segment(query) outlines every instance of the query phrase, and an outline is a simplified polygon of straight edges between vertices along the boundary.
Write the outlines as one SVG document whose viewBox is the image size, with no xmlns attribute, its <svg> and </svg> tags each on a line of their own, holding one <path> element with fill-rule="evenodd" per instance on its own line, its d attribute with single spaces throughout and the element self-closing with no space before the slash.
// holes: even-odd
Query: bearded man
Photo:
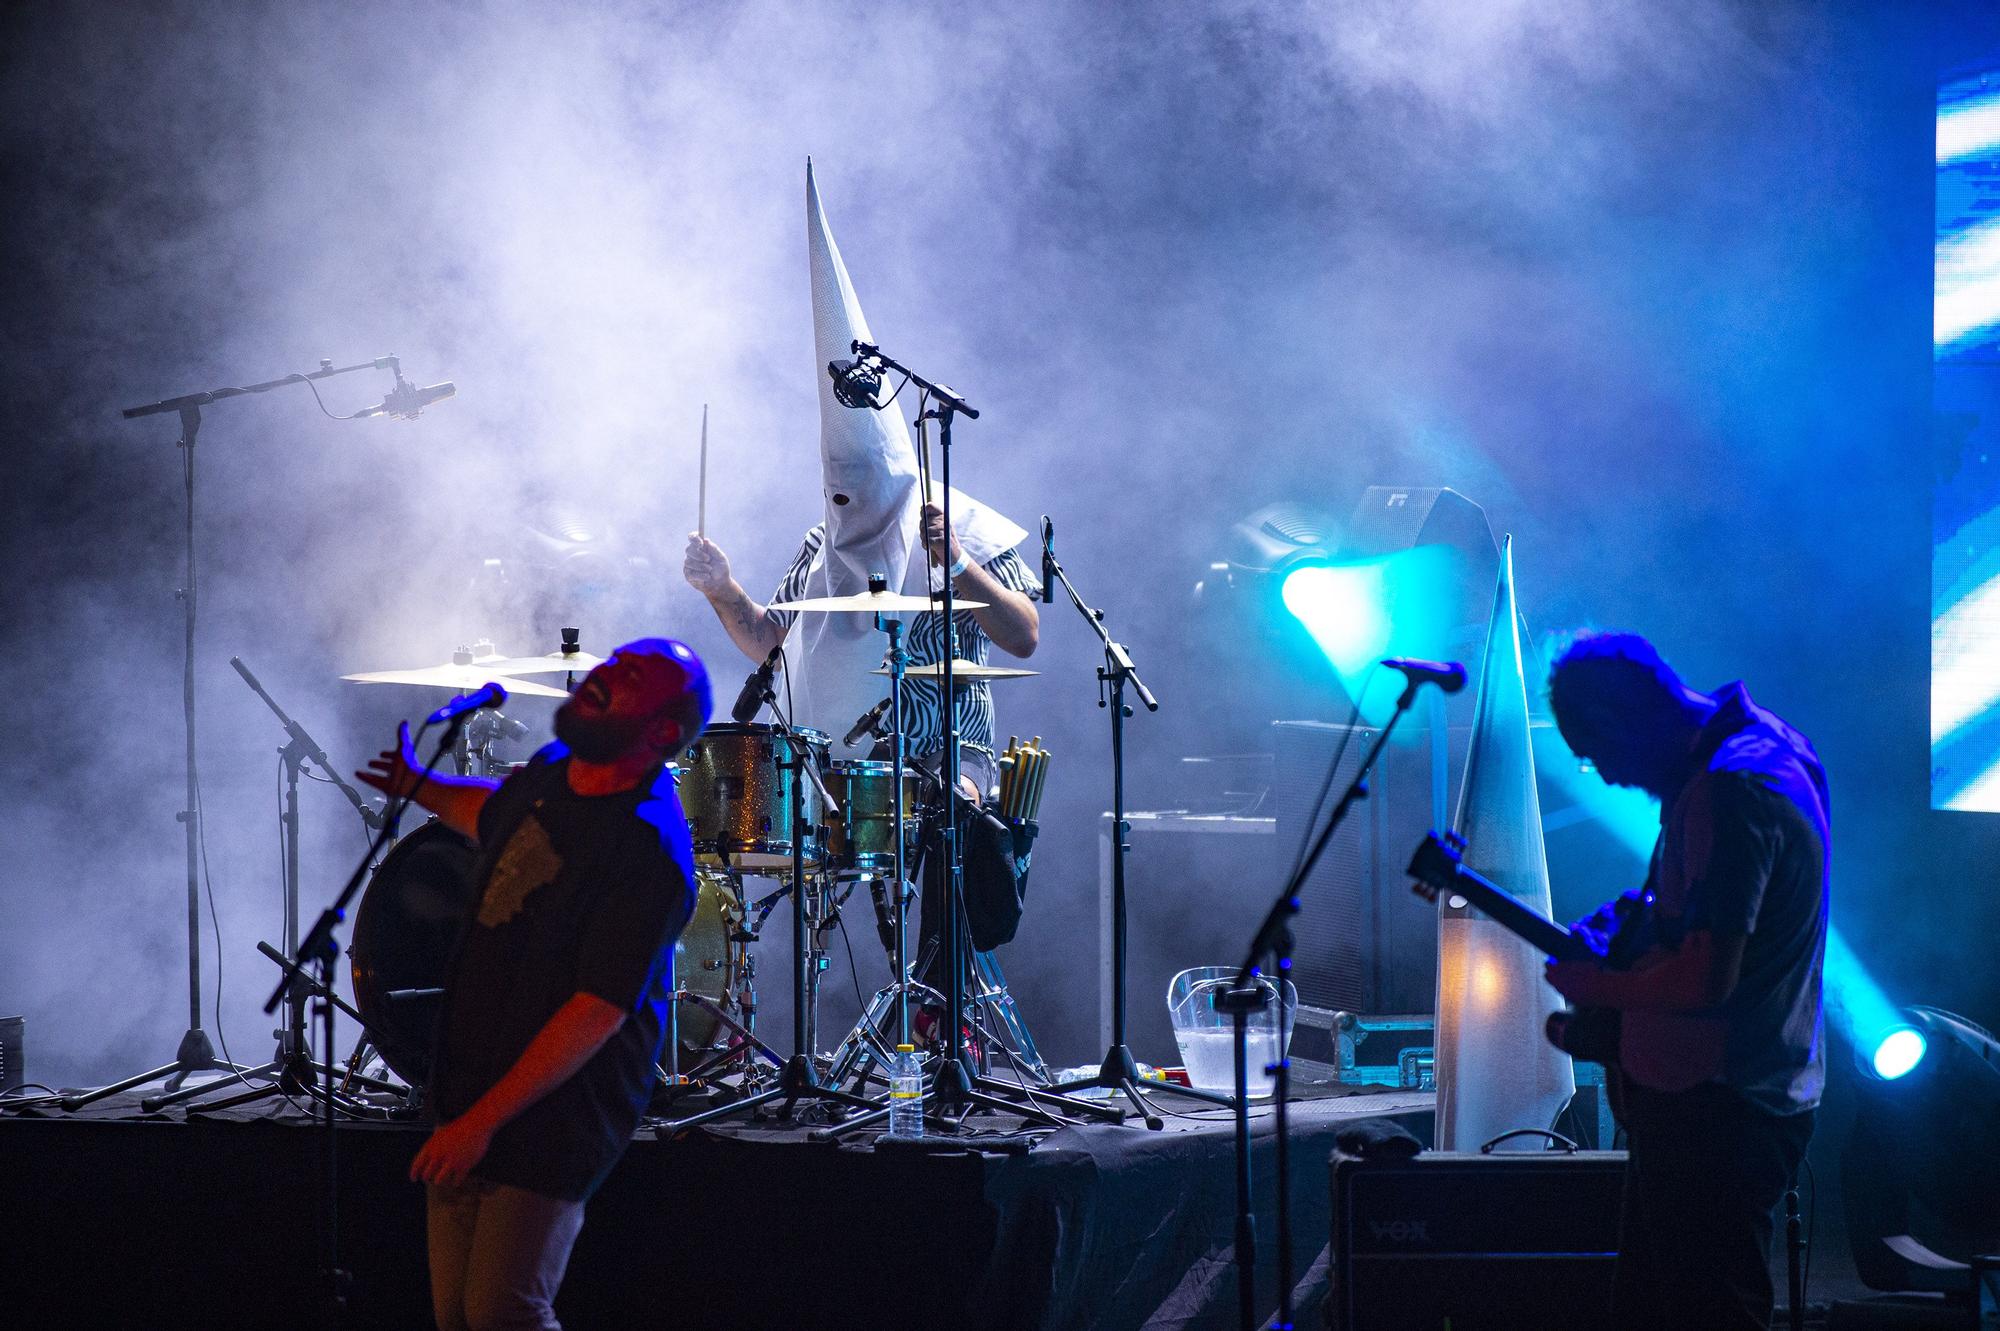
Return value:
<svg viewBox="0 0 2000 1331">
<path fill-rule="evenodd" d="M 471 910 L 446 973 L 428 1096 L 436 1128 L 414 1159 L 409 1176 L 426 1185 L 433 1310 L 439 1328 L 560 1327 L 551 1307 L 590 1196 L 622 1156 L 641 1118 L 668 1027 L 675 944 L 692 911 L 696 892 L 688 825 L 664 765 L 701 734 L 711 712 L 711 690 L 703 663 L 685 644 L 646 638 L 622 646 L 588 675 L 555 716 L 556 741 L 503 783 L 480 777 L 433 775 L 423 782 L 407 729 L 357 778 L 392 796 L 407 795 L 478 845 Z"/>
</svg>

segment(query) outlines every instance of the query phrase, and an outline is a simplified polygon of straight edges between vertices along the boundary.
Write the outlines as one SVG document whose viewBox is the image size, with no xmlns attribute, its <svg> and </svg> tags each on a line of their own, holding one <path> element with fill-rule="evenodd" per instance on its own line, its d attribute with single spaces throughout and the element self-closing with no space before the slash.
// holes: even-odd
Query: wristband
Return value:
<svg viewBox="0 0 2000 1331">
<path fill-rule="evenodd" d="M 951 565 L 947 571 L 948 577 L 954 580 L 968 569 L 971 563 L 970 556 L 962 551 L 957 561 Z"/>
</svg>

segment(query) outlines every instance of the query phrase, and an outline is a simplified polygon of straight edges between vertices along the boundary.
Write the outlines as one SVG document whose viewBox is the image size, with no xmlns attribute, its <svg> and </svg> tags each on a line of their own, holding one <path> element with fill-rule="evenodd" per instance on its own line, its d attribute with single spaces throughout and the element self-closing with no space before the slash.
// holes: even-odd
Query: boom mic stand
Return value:
<svg viewBox="0 0 2000 1331">
<path fill-rule="evenodd" d="M 371 832 L 381 829 L 382 817 L 339 773 L 326 753 L 298 721 L 289 716 L 238 657 L 231 657 L 230 665 L 276 716 L 288 735 L 288 743 L 279 752 L 287 782 L 282 820 L 284 957 L 295 960 L 298 950 L 300 822 L 298 796 L 300 775 L 310 763 L 343 793 Z M 313 1060 L 307 1030 L 307 998 L 312 979 L 301 971 L 295 977 L 287 1002 L 287 1023 L 274 1033 L 279 1043 L 273 1060 L 242 1075 L 276 1077 L 272 1084 L 201 1107 L 213 1111 L 276 1096 L 309 1092 L 315 1084 L 330 1086 L 332 1050 L 326 1051 L 324 1067 Z M 141 1108 L 149 1112 L 205 1094 L 224 1083 L 214 1082 L 144 1099 Z"/>
<path fill-rule="evenodd" d="M 295 959 L 280 966 L 285 972 L 263 1008 L 270 1016 L 295 988 L 297 970 L 311 964 L 316 972 L 323 1042 L 329 1061 L 335 1048 L 336 992 L 335 968 L 340 950 L 335 931 L 346 918 L 346 910 L 373 870 L 385 845 L 396 836 L 401 817 L 428 781 L 442 756 L 453 750 L 469 714 L 462 712 L 449 718 L 434 754 L 408 793 L 400 799 L 391 798 L 381 816 L 381 826 L 335 902 L 323 910 L 297 948 Z M 325 1321 L 338 1326 L 346 1300 L 348 1274 L 339 1267 L 338 1209 L 338 1175 L 336 1099 L 330 1080 L 321 1099 L 322 1159 L 320 1234 Z"/>
<path fill-rule="evenodd" d="M 1216 1008 L 1232 1013 L 1234 1078 L 1236 1199 L 1235 1246 L 1241 1328 L 1251 1331 L 1268 1324 L 1275 1331 L 1292 1331 L 1294 1286 L 1291 1243 L 1288 1132 L 1289 1057 L 1284 1042 L 1286 995 L 1294 943 L 1289 920 L 1300 912 L 1299 891 L 1353 805 L 1368 794 L 1368 780 L 1397 724 L 1412 704 L 1423 681 L 1412 677 L 1401 691 L 1394 710 L 1310 848 L 1264 917 L 1231 989 L 1212 997 Z M 1269 1002 L 1258 980 L 1267 956 L 1274 962 L 1279 1050 L 1271 1066 L 1276 1177 L 1275 1191 L 1279 1313 L 1269 1324 L 1258 1318 L 1254 1289 L 1255 1230 L 1251 1199 L 1251 1144 L 1248 1111 L 1248 1016 Z"/>
<path fill-rule="evenodd" d="M 940 1117 L 962 1116 L 976 1107 L 1018 1114 L 1056 1127 L 1072 1121 L 1055 1111 L 1118 1122 L 1124 1119 L 1123 1107 L 1098 1104 L 987 1077 L 974 1069 L 963 1037 L 967 971 L 963 895 L 963 857 L 958 814 L 959 742 L 953 674 L 956 634 L 953 579 L 945 571 L 940 609 L 946 637 L 940 679 L 940 710 L 945 744 L 939 770 L 945 811 L 941 833 L 945 859 L 941 944 L 944 963 L 945 1031 L 930 1086 L 932 1108 Z M 951 452 L 953 420 L 960 414 L 975 420 L 980 414 L 952 389 L 928 380 L 886 355 L 875 345 L 855 340 L 850 344 L 858 367 L 868 365 L 904 375 L 921 393 L 917 420 L 920 461 L 928 456 L 927 420 L 938 421 L 942 516 L 947 533 L 951 530 Z M 853 405 L 881 409 L 870 400 L 857 400 Z"/>
<path fill-rule="evenodd" d="M 1123 726 L 1131 711 L 1123 696 L 1128 683 L 1149 712 L 1158 710 L 1159 703 L 1139 675 L 1127 649 L 1111 637 L 1104 625 L 1104 613 L 1087 605 L 1054 554 L 1052 524 L 1045 514 L 1043 558 L 1047 577 L 1059 583 L 1102 644 L 1105 662 L 1097 671 L 1101 703 L 1110 713 L 1114 844 L 1112 863 L 1112 915 L 1113 1015 L 1111 1044 L 1096 1074 L 1056 1085 L 1059 1093 L 1095 1087 L 1122 1092 L 1152 1131 L 1164 1128 L 1163 1120 L 1146 1104 L 1139 1091 L 1140 1070 L 1127 1044 L 1127 905 L 1126 868 L 1129 851 L 1129 827 L 1125 819 Z M 1238 1103 L 1229 1096 L 1194 1087 L 1164 1082 L 1147 1086 L 1148 1091 L 1174 1093 L 1225 1107 Z"/>
<path fill-rule="evenodd" d="M 391 369 L 401 386 L 400 361 L 394 355 L 340 368 L 323 359 L 319 369 L 247 386 L 219 388 L 124 409 L 122 415 L 126 420 L 172 412 L 180 416 L 181 433 L 176 445 L 182 453 L 185 506 L 184 541 L 184 585 L 176 592 L 184 613 L 183 703 L 185 740 L 185 807 L 175 817 L 184 826 L 189 973 L 189 1023 L 172 1062 L 91 1091 L 63 1097 L 58 1104 L 69 1111 L 165 1077 L 168 1092 L 176 1091 L 189 1075 L 210 1070 L 243 1075 L 248 1069 L 216 1059 L 213 1045 L 201 1024 L 200 929 L 200 817 L 196 759 L 196 716 L 194 665 L 198 603 L 195 542 L 196 444 L 201 424 L 201 408 L 217 401 L 367 369 Z"/>
</svg>

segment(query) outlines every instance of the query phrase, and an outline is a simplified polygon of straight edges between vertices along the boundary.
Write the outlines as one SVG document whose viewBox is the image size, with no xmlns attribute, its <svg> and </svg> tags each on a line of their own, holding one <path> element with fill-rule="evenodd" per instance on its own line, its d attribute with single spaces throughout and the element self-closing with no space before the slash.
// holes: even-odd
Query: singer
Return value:
<svg viewBox="0 0 2000 1331">
<path fill-rule="evenodd" d="M 558 1326 L 551 1307 L 589 1198 L 626 1149 L 646 1105 L 668 1024 L 674 946 L 693 909 L 695 888 L 689 828 L 664 765 L 701 734 L 711 713 L 710 686 L 701 660 L 679 641 L 647 639 L 625 644 L 591 672 L 555 716 L 556 740 L 504 783 L 475 777 L 433 776 L 415 793 L 415 800 L 479 846 L 472 903 L 446 974 L 430 1090 L 436 1128 L 411 1165 L 411 1179 L 426 1184 L 433 1311 L 440 1329 L 509 1325 Z M 405 725 L 396 748 L 383 752 L 357 779 L 394 796 L 415 789 L 419 768 Z"/>
</svg>

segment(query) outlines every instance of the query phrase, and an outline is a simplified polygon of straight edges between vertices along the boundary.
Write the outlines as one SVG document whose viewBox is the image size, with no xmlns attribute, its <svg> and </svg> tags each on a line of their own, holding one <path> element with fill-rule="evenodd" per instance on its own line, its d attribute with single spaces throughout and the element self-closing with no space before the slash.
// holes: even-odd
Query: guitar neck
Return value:
<svg viewBox="0 0 2000 1331">
<path fill-rule="evenodd" d="M 1560 960 L 1588 960 L 1595 956 L 1582 940 L 1565 927 L 1552 921 L 1470 868 L 1460 864 L 1456 868 L 1451 885 L 1446 890 L 1462 895 L 1494 921 L 1545 954 Z"/>
</svg>

